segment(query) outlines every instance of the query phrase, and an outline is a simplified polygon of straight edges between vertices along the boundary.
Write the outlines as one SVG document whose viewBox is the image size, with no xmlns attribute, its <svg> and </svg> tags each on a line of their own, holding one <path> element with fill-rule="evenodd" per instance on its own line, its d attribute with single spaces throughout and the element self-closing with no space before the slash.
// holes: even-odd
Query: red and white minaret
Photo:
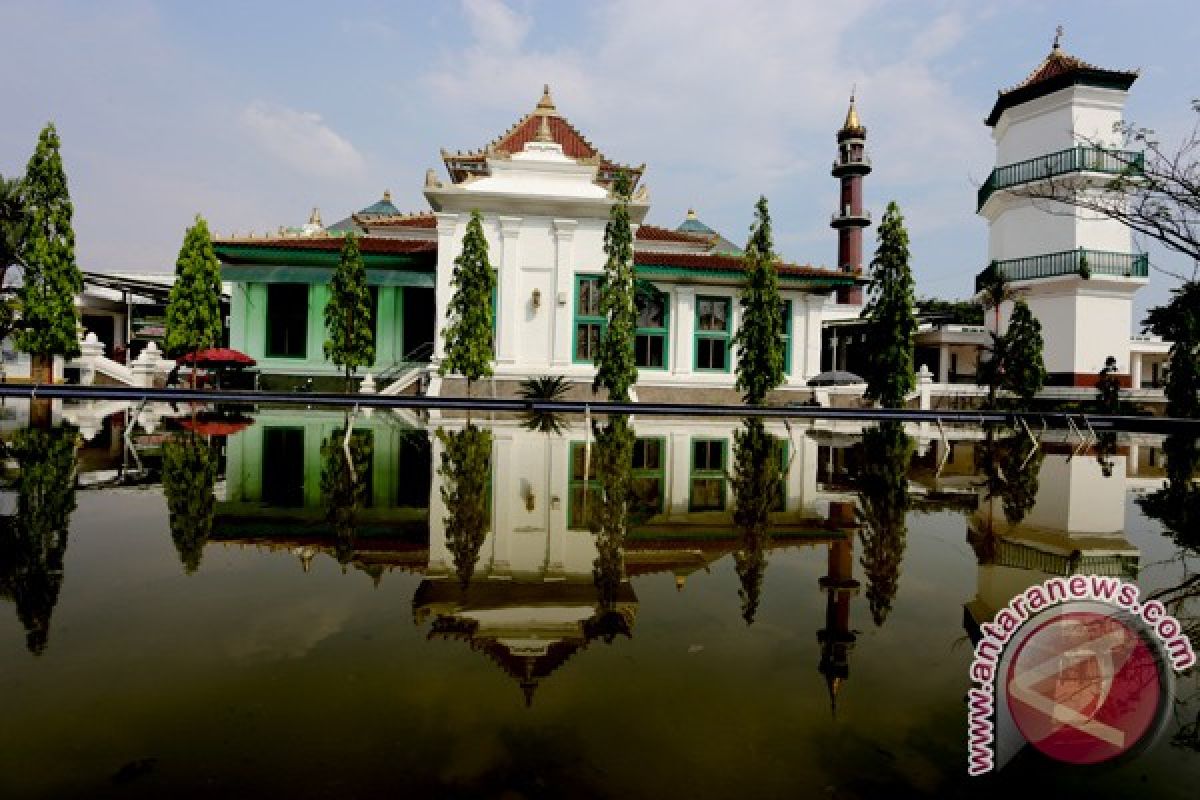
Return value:
<svg viewBox="0 0 1200 800">
<path fill-rule="evenodd" d="M 831 226 L 838 231 L 838 267 L 846 272 L 861 274 L 863 265 L 863 229 L 871 224 L 870 214 L 863 207 L 863 177 L 871 172 L 870 160 L 865 148 L 866 128 L 861 124 L 856 109 L 853 92 L 844 125 L 837 133 L 838 157 L 833 163 L 832 175 L 840 180 L 839 210 L 832 215 Z M 863 301 L 861 287 L 850 287 L 837 290 L 837 303 L 861 305 Z"/>
</svg>

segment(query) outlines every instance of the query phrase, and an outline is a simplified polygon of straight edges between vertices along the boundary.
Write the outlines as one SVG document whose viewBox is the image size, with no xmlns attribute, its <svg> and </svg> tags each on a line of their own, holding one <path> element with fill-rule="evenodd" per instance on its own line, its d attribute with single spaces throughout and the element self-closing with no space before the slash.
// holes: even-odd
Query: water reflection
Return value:
<svg viewBox="0 0 1200 800">
<path fill-rule="evenodd" d="M 14 465 L 11 487 L 15 494 L 15 513 L 0 516 L 0 595 L 14 604 L 18 618 L 25 630 L 26 646 L 31 653 L 39 656 L 47 648 L 51 619 L 64 581 L 64 559 L 67 546 L 70 517 L 76 506 L 75 476 L 78 435 L 75 428 L 65 425 L 53 428 L 27 428 L 15 432 L 4 447 L 5 460 Z"/>
<path fill-rule="evenodd" d="M 1146 543 L 1125 529 L 1129 492 L 1149 517 L 1160 519 L 1182 553 L 1195 554 L 1196 453 L 1193 441 L 1166 442 L 1166 470 L 1155 438 L 1119 437 L 1082 443 L 1065 435 L 858 423 L 615 417 L 530 426 L 523 416 L 467 421 L 448 413 L 431 421 L 388 413 L 355 416 L 321 410 L 262 409 L 252 424 L 224 439 L 194 431 L 155 433 L 141 413 L 126 414 L 120 427 L 97 428 L 86 452 L 76 453 L 71 434 L 13 433 L 7 448 L 12 500 L 0 534 L 0 588 L 40 652 L 62 579 L 62 556 L 73 498 L 139 448 L 140 465 L 161 458 L 162 488 L 133 489 L 167 509 L 160 544 L 195 576 L 180 584 L 188 614 L 214 614 L 213 627 L 237 627 L 210 611 L 200 583 L 254 593 L 261 578 L 295 623 L 315 626 L 298 597 L 332 606 L 352 622 L 278 674 L 354 661 L 357 681 L 387 657 L 451 685 L 442 703 L 470 702 L 482 726 L 534 726 L 615 681 L 642 690 L 625 698 L 655 716 L 664 680 L 703 694 L 726 714 L 737 714 L 720 699 L 737 693 L 758 721 L 786 703 L 788 720 L 812 735 L 828 735 L 829 711 L 851 739 L 870 738 L 887 718 L 923 719 L 901 703 L 930 703 L 959 727 L 966 651 L 953 645 L 1028 585 L 1075 571 L 1138 577 Z M 269 570 L 239 555 L 240 547 L 275 556 L 288 570 Z M 76 542 L 71 570 L 97 570 Z M 415 626 L 396 624 L 395 609 L 411 605 Z M 1167 600 L 1185 604 L 1193 584 L 1181 583 Z M 538 714 L 510 716 L 523 702 L 538 705 Z M 389 609 L 372 618 L 361 611 L 373 602 Z M 70 658 L 73 636 L 54 644 Z M 66 620 L 71 594 L 63 594 L 59 614 Z M 470 669 L 488 669 L 499 689 Z M 900 679 L 914 692 L 895 697 Z M 960 742 L 957 726 L 942 739 Z"/>
<path fill-rule="evenodd" d="M 215 508 L 214 488 L 218 472 L 218 454 L 210 439 L 189 430 L 166 439 L 162 446 L 162 483 L 168 511 L 170 533 L 185 571 L 189 574 L 194 573 L 200 566 L 204 548 L 212 533 Z"/>
<path fill-rule="evenodd" d="M 906 545 L 906 516 L 909 506 L 908 468 L 913 454 L 913 444 L 900 423 L 885 422 L 864 432 L 861 446 L 865 455 L 858 480 L 859 518 L 862 526 L 859 534 L 863 549 L 861 560 L 867 583 L 866 596 L 875 626 L 882 626 L 891 610 L 899 587 L 900 568 Z"/>
</svg>

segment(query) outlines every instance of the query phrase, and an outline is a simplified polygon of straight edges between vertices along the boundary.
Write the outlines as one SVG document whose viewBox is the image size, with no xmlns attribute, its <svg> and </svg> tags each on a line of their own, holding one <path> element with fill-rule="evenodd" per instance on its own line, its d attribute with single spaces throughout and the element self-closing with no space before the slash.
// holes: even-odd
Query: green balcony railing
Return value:
<svg viewBox="0 0 1200 800">
<path fill-rule="evenodd" d="M 978 191 L 977 200 L 977 210 L 981 208 L 995 191 L 1018 185 L 1073 172 L 1089 171 L 1117 175 L 1140 175 L 1144 169 L 1144 153 L 1135 151 L 1111 150 L 1094 147 L 1079 146 L 994 169 Z"/>
<path fill-rule="evenodd" d="M 992 262 L 1000 271 L 1006 281 L 1021 281 L 1075 274 L 1087 277 L 1094 275 L 1103 275 L 1138 278 L 1148 277 L 1148 255 L 1081 249 Z M 976 276 L 976 292 L 984 287 L 986 269 Z"/>
</svg>

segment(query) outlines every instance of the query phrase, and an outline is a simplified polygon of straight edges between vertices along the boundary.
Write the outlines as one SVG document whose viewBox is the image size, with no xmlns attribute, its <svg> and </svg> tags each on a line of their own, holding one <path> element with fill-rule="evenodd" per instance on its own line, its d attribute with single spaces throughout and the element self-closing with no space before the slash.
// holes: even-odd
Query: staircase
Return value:
<svg viewBox="0 0 1200 800">
<path fill-rule="evenodd" d="M 378 393 L 385 395 L 396 395 L 411 385 L 413 381 L 419 378 L 428 367 L 430 358 L 433 352 L 433 343 L 425 343 L 406 354 L 399 360 L 380 373 L 376 381 L 377 385 L 382 386 Z"/>
</svg>

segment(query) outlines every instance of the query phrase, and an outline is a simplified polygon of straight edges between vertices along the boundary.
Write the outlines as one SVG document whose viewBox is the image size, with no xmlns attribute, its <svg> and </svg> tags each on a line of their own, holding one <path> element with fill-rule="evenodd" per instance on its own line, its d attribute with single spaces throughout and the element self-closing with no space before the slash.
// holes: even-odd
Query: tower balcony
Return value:
<svg viewBox="0 0 1200 800">
<path fill-rule="evenodd" d="M 1148 278 L 1148 255 L 1094 250 L 1081 248 L 1073 250 L 993 262 L 1006 282 L 1032 280 L 1070 275 L 1078 275 L 1086 279 L 1094 275 L 1133 278 Z M 986 268 L 975 277 L 975 292 L 982 290 L 987 272 Z"/>
<path fill-rule="evenodd" d="M 831 216 L 831 227 L 839 229 L 846 227 L 868 227 L 871 223 L 871 212 L 868 210 L 862 210 L 855 212 L 848 209 L 841 212 L 834 212 Z"/>
<path fill-rule="evenodd" d="M 831 173 L 834 177 L 840 177 L 844 175 L 864 175 L 869 174 L 872 170 L 870 156 L 864 153 L 860 156 L 847 158 L 846 160 L 836 159 L 832 162 Z"/>
<path fill-rule="evenodd" d="M 1144 153 L 1138 151 L 1114 150 L 1095 147 L 1078 146 L 994 169 L 977 192 L 977 211 L 983 208 L 988 199 L 997 191 L 1062 175 L 1077 172 L 1089 172 L 1131 177 L 1141 175 L 1144 169 Z"/>
</svg>

